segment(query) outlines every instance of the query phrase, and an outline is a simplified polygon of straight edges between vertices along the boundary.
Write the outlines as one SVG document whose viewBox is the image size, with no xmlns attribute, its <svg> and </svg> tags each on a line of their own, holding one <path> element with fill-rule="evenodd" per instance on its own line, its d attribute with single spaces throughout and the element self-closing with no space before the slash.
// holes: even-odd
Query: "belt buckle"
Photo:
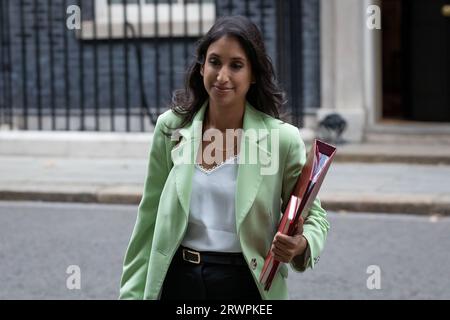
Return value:
<svg viewBox="0 0 450 320">
<path fill-rule="evenodd" d="M 200 264 L 200 253 L 195 251 L 192 251 L 187 249 L 183 249 L 182 251 L 183 255 L 183 260 L 196 264 Z M 186 257 L 186 253 L 188 253 L 193 255 L 197 258 L 195 260 L 189 259 L 190 258 Z"/>
</svg>

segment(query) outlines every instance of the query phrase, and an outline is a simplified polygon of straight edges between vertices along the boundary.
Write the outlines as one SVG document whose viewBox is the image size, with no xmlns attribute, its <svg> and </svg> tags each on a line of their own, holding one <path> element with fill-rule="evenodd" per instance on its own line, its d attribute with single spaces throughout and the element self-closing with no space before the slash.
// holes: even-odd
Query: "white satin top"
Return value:
<svg viewBox="0 0 450 320">
<path fill-rule="evenodd" d="M 183 246 L 199 251 L 230 252 L 242 252 L 236 228 L 235 203 L 235 196 L 238 166 L 238 159 L 239 155 L 228 159 L 219 165 L 211 169 L 206 169 L 196 163 L 193 178 L 189 217 L 187 230 L 182 242 Z"/>
</svg>

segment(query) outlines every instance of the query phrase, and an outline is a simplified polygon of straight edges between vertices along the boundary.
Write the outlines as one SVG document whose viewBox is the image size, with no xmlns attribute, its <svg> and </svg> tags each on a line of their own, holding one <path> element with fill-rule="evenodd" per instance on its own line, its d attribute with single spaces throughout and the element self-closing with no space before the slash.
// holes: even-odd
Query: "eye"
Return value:
<svg viewBox="0 0 450 320">
<path fill-rule="evenodd" d="M 238 70 L 242 68 L 244 66 L 242 64 L 236 63 L 238 64 L 234 63 L 236 64 L 232 64 L 232 68 Z"/>
<path fill-rule="evenodd" d="M 221 63 L 215 58 L 211 58 L 210 60 L 209 58 L 209 63 L 215 66 L 219 65 Z"/>
</svg>

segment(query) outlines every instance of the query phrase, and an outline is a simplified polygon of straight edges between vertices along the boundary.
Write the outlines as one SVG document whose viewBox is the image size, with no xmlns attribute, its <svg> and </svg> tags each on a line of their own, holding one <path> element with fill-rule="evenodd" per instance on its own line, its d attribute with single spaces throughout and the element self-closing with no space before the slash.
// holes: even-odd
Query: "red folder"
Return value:
<svg viewBox="0 0 450 320">
<path fill-rule="evenodd" d="M 310 207 L 315 199 L 336 152 L 336 148 L 333 146 L 319 140 L 315 140 L 309 154 L 305 165 L 304 165 L 290 198 L 278 228 L 279 232 L 292 236 L 296 232 L 295 227 L 300 216 L 306 218 L 308 214 Z M 269 249 L 260 277 L 260 283 L 263 284 L 266 291 L 270 289 L 274 277 L 281 265 L 280 261 L 276 260 Z"/>
</svg>

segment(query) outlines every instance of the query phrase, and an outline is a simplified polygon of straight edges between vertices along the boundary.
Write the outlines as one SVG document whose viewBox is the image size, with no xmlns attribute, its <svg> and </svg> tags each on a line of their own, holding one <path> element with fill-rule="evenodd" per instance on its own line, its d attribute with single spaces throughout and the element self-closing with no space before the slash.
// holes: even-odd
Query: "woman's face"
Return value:
<svg viewBox="0 0 450 320">
<path fill-rule="evenodd" d="M 204 86 L 209 95 L 211 101 L 216 104 L 222 106 L 237 104 L 244 104 L 246 96 L 252 81 L 252 75 L 251 64 L 239 42 L 233 37 L 225 36 L 210 44 L 208 48 L 204 65 L 202 67 L 200 72 L 203 77 Z"/>
</svg>

